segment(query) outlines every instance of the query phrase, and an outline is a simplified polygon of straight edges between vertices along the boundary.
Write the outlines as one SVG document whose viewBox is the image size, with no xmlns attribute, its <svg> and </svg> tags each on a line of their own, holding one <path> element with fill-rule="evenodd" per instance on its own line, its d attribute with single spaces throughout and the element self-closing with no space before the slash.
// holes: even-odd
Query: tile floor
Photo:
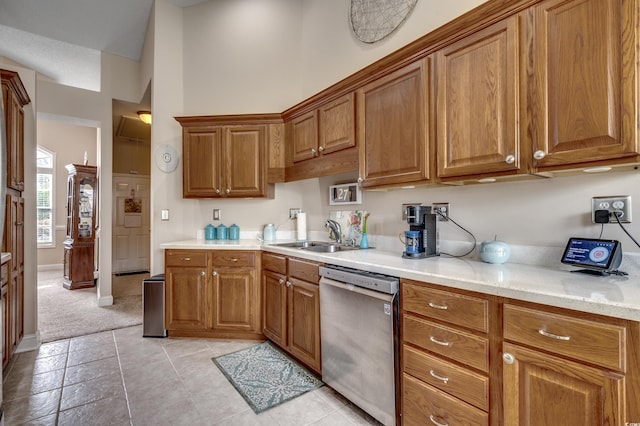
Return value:
<svg viewBox="0 0 640 426">
<path fill-rule="evenodd" d="M 15 354 L 4 373 L 4 409 L 6 425 L 228 425 L 369 425 L 378 423 L 326 386 L 303 395 L 293 400 L 256 415 L 211 361 L 212 357 L 242 349 L 256 342 L 248 342 L 190 339 L 143 338 L 141 325 L 42 344 L 39 350 Z"/>
</svg>

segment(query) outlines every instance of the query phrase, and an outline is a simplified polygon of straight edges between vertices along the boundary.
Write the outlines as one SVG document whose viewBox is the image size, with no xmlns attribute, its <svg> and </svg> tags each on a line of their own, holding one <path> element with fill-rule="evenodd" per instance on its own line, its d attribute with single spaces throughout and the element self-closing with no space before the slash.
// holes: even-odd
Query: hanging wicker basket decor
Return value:
<svg viewBox="0 0 640 426">
<path fill-rule="evenodd" d="M 351 0 L 350 9 L 350 20 L 352 29 L 356 37 L 363 42 L 368 43 L 374 43 L 383 39 L 389 35 L 394 31 L 404 22 L 411 12 L 418 0 Z"/>
</svg>

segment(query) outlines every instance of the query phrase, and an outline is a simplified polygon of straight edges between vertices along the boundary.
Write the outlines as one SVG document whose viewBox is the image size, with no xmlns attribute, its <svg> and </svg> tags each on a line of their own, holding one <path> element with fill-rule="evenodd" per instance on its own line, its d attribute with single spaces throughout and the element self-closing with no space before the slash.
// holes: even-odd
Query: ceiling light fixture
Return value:
<svg viewBox="0 0 640 426">
<path fill-rule="evenodd" d="M 138 111 L 137 114 L 140 120 L 146 124 L 150 125 L 152 122 L 152 116 L 150 111 Z"/>
</svg>

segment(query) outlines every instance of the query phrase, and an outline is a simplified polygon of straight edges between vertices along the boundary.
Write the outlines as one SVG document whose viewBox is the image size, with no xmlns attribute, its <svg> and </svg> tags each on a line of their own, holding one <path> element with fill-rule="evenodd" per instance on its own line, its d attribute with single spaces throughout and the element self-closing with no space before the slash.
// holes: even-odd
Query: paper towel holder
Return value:
<svg viewBox="0 0 640 426">
<path fill-rule="evenodd" d="M 329 185 L 329 205 L 339 205 L 362 204 L 362 191 L 357 182 L 352 183 Z"/>
</svg>

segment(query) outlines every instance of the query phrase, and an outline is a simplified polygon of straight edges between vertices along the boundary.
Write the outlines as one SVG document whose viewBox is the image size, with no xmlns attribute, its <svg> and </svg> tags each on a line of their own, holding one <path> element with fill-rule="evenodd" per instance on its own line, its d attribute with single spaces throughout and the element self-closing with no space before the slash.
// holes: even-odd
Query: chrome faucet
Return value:
<svg viewBox="0 0 640 426">
<path fill-rule="evenodd" d="M 335 240 L 338 244 L 342 244 L 341 231 L 341 227 L 339 223 L 334 220 L 329 219 L 325 223 L 325 227 L 330 229 L 330 237 L 332 233 L 335 239 Z"/>
</svg>

